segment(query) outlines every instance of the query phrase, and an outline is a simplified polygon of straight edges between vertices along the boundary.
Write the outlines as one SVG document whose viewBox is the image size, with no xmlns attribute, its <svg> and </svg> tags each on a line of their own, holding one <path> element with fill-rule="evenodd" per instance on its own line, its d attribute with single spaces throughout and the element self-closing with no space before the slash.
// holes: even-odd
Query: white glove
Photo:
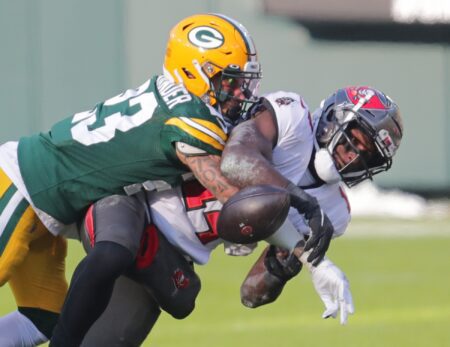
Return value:
<svg viewBox="0 0 450 347">
<path fill-rule="evenodd" d="M 327 318 L 331 317 L 336 318 L 339 310 L 340 310 L 340 323 L 344 325 L 347 323 L 348 314 L 354 314 L 354 308 L 348 280 L 343 272 L 333 263 L 329 259 L 325 258 L 317 267 L 311 267 L 312 280 L 316 291 L 325 305 L 326 309 L 322 315 L 322 318 Z"/>
<path fill-rule="evenodd" d="M 238 244 L 232 243 L 225 241 L 224 244 L 224 250 L 227 255 L 234 256 L 246 256 L 252 253 L 257 246 L 257 243 L 245 244 Z"/>
</svg>

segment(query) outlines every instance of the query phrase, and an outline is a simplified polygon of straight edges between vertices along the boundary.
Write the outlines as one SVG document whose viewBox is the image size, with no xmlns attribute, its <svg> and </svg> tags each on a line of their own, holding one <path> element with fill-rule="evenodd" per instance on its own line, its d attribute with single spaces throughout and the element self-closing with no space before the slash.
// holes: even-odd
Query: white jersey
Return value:
<svg viewBox="0 0 450 347">
<path fill-rule="evenodd" d="M 148 198 L 152 221 L 156 226 L 166 237 L 168 241 L 198 264 L 204 264 L 208 262 L 211 252 L 215 247 L 224 241 L 218 237 L 216 226 L 217 221 L 222 205 L 213 195 L 196 181 L 184 182 L 181 187 L 177 187 L 163 192 L 154 192 L 148 193 Z"/>
<path fill-rule="evenodd" d="M 309 110 L 306 104 L 298 94 L 282 91 L 265 95 L 264 98 L 268 101 L 276 116 L 278 134 L 277 143 L 273 150 L 273 165 L 282 175 L 294 183 L 298 183 L 307 169 L 313 150 L 313 126 Z"/>
<path fill-rule="evenodd" d="M 149 203 L 153 222 L 172 244 L 199 264 L 205 264 L 209 259 L 211 251 L 224 241 L 217 237 L 216 224 L 221 205 L 211 194 L 196 182 L 186 183 L 180 188 L 149 194 Z M 308 166 L 313 150 L 314 139 L 313 134 L 313 123 L 307 105 L 298 94 L 280 91 L 263 96 L 275 113 L 277 121 L 278 135 L 277 143 L 273 151 L 273 163 L 275 168 L 288 179 L 297 184 L 311 183 L 311 175 L 308 170 Z M 335 231 L 334 237 L 343 234 L 350 220 L 350 206 L 343 190 L 339 183 L 334 184 L 324 184 L 314 188 L 304 190 L 315 197 L 333 224 Z M 291 208 L 288 218 L 300 233 L 304 235 L 309 234 L 309 229 L 304 219 L 295 209 Z"/>
</svg>

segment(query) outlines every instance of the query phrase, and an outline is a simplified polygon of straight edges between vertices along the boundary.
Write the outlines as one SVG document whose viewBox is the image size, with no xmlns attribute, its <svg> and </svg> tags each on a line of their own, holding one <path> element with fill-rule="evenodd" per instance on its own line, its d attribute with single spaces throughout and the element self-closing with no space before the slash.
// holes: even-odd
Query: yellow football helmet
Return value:
<svg viewBox="0 0 450 347">
<path fill-rule="evenodd" d="M 246 105 L 256 100 L 255 94 L 261 78 L 261 70 L 254 43 L 247 30 L 243 25 L 225 15 L 217 14 L 200 14 L 183 19 L 171 30 L 167 46 L 164 64 L 164 74 L 177 83 L 183 83 L 189 91 L 211 105 L 219 105 L 234 96 L 221 91 L 222 82 L 213 83 L 213 78 L 218 77 L 232 81 L 239 80 L 239 87 L 246 99 L 239 99 L 239 110 L 233 110 L 233 117 L 241 114 Z"/>
</svg>

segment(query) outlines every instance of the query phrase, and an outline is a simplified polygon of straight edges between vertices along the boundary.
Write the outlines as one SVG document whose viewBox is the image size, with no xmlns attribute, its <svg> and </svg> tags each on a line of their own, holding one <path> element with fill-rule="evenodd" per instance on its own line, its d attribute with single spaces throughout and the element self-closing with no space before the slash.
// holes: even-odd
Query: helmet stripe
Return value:
<svg viewBox="0 0 450 347">
<path fill-rule="evenodd" d="M 216 16 L 228 22 L 235 27 L 236 30 L 240 33 L 242 38 L 245 43 L 247 51 L 248 51 L 249 59 L 251 61 L 256 61 L 256 48 L 248 30 L 240 23 L 237 21 L 225 15 L 217 13 L 210 13 L 210 15 Z"/>
</svg>

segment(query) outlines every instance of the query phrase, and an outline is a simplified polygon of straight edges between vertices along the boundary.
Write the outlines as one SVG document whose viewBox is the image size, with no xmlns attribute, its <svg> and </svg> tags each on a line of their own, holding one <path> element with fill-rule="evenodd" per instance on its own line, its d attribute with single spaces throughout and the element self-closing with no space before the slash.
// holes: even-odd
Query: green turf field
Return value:
<svg viewBox="0 0 450 347">
<path fill-rule="evenodd" d="M 354 220 L 348 234 L 335 241 L 329 255 L 349 276 L 357 313 L 350 317 L 348 326 L 340 326 L 337 320 L 321 320 L 322 306 L 319 298 L 315 293 L 306 271 L 289 283 L 276 303 L 253 310 L 245 308 L 239 303 L 239 285 L 256 256 L 241 258 L 226 257 L 219 248 L 209 265 L 197 268 L 203 280 L 203 288 L 197 303 L 197 308 L 189 318 L 179 322 L 164 314 L 144 346 L 164 347 L 233 346 L 288 347 L 308 346 L 359 347 L 371 346 L 394 347 L 410 346 L 443 347 L 450 346 L 450 218 L 442 220 L 425 220 L 417 222 L 370 220 Z M 8 288 L 1 288 L 0 293 L 0 314 L 6 313 L 14 307 Z M 82 254 L 76 242 L 71 242 L 69 265 L 71 269 Z M 410 237 L 394 235 L 396 230 L 410 230 Z M 381 234 L 391 230 L 391 235 Z"/>
</svg>

